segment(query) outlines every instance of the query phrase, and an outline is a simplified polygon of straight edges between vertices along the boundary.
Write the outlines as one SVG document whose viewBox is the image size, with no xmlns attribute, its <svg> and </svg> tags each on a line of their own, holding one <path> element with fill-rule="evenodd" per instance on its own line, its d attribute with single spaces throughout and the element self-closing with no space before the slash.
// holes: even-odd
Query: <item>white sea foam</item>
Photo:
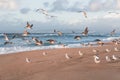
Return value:
<svg viewBox="0 0 120 80">
<path fill-rule="evenodd" d="M 110 37 L 102 40 L 105 41 L 110 41 L 116 39 L 120 39 L 120 37 Z"/>
</svg>

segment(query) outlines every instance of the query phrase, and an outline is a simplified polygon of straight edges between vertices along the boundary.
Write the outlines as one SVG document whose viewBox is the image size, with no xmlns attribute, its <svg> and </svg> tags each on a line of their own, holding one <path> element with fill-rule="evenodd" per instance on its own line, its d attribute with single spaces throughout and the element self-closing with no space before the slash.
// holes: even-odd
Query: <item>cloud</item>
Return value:
<svg viewBox="0 0 120 80">
<path fill-rule="evenodd" d="M 17 9 L 18 5 L 16 1 L 14 0 L 0 0 L 0 9 L 1 9 L 5 10 L 3 9 L 13 10 Z"/>
<path fill-rule="evenodd" d="M 30 13 L 28 12 L 32 9 L 28 8 L 22 8 L 21 10 L 20 8 L 20 12 L 23 14 L 25 14 Z"/>
<path fill-rule="evenodd" d="M 97 11 L 104 11 L 115 10 L 119 10 L 120 8 L 120 0 L 108 0 L 110 1 L 106 0 L 91 0 L 88 5 L 88 7 L 87 7 L 89 11 L 94 11 L 92 12 Z"/>
<path fill-rule="evenodd" d="M 52 6 L 53 5 L 52 11 L 63 11 L 67 10 L 68 6 L 66 6 L 70 3 L 66 0 L 55 0 L 57 1 L 53 2 Z"/>
<path fill-rule="evenodd" d="M 94 12 L 99 11 L 104 11 L 115 10 L 113 9 L 119 10 L 120 8 L 120 0 L 108 0 L 110 1 L 106 0 L 91 0 L 87 3 L 84 5 L 85 4 L 81 2 L 81 4 L 79 0 L 72 3 L 72 5 L 69 4 L 71 3 L 67 0 L 57 0 L 53 2 L 52 6 L 49 7 L 51 7 L 51 11 L 68 11 L 75 12 L 80 10 L 84 10 L 84 9 L 88 11 Z M 48 4 L 47 2 L 46 4 Z"/>
<path fill-rule="evenodd" d="M 49 2 L 45 2 L 42 4 L 46 7 L 50 6 L 49 5 Z"/>
</svg>

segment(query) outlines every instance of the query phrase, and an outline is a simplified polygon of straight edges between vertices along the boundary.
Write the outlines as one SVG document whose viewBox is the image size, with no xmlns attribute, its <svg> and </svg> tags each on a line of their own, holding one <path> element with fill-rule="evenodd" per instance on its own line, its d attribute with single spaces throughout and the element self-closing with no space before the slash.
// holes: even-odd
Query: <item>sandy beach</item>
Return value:
<svg viewBox="0 0 120 80">
<path fill-rule="evenodd" d="M 120 48 L 120 45 L 115 46 L 113 45 L 107 45 L 105 46 L 92 47 L 74 48 L 66 48 L 58 49 L 40 50 L 33 51 L 14 53 L 10 54 L 0 55 L 0 80 L 120 80 L 120 75 L 119 77 L 120 71 L 120 60 L 119 55 L 120 57 L 120 51 L 114 51 L 114 47 Z M 100 59 L 100 63 L 96 64 L 94 61 L 93 55 L 95 55 L 95 53 L 91 50 L 96 49 L 100 51 L 96 53 L 99 55 Z M 113 54 L 119 58 L 110 62 L 107 62 L 105 58 L 106 55 L 110 56 L 114 55 Z M 70 57 L 70 59 L 66 59 L 65 56 L 66 52 Z M 31 62 L 29 63 L 26 62 L 26 57 L 30 59 Z M 81 51 L 83 54 L 83 56 L 78 55 L 78 51 Z M 111 50 L 108 54 L 105 50 L 107 48 Z M 47 54 L 43 55 L 43 53 L 44 52 Z"/>
</svg>

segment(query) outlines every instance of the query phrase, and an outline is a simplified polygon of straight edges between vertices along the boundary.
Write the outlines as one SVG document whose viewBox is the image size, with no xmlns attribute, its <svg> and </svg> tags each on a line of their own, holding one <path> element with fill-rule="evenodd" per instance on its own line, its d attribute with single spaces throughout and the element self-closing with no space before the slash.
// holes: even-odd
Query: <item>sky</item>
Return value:
<svg viewBox="0 0 120 80">
<path fill-rule="evenodd" d="M 6 32 L 19 33 L 17 32 L 22 33 L 25 29 L 25 28 L 27 21 L 31 24 L 33 24 L 34 25 L 32 30 L 29 30 L 29 32 L 38 33 L 49 32 L 53 32 L 54 29 L 59 30 L 63 32 L 71 32 L 72 30 L 78 32 L 79 32 L 83 31 L 85 27 L 88 27 L 90 32 L 101 32 L 101 33 L 105 32 L 109 32 L 116 28 L 117 32 L 119 32 L 120 30 L 119 28 L 120 24 L 120 0 L 0 0 L 0 33 Z M 40 12 L 36 12 L 36 9 L 40 9 L 39 8 L 47 10 L 50 15 L 53 15 L 58 17 L 51 18 L 46 16 Z M 78 11 L 86 11 L 88 18 L 85 18 L 83 14 L 82 13 L 78 13 Z"/>
</svg>

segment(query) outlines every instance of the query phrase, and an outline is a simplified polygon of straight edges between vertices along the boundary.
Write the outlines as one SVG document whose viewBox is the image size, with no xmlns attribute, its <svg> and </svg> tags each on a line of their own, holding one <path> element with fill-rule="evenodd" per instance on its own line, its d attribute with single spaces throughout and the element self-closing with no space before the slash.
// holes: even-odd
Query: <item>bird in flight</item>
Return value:
<svg viewBox="0 0 120 80">
<path fill-rule="evenodd" d="M 84 32 L 81 33 L 86 36 L 88 33 L 88 27 L 86 27 L 84 31 Z"/>
<path fill-rule="evenodd" d="M 32 29 L 33 25 L 34 24 L 30 24 L 28 21 L 27 24 L 26 28 L 28 29 Z"/>
<path fill-rule="evenodd" d="M 81 13 L 82 12 L 85 18 L 87 18 L 87 13 L 85 11 L 78 11 L 78 13 Z"/>
</svg>

